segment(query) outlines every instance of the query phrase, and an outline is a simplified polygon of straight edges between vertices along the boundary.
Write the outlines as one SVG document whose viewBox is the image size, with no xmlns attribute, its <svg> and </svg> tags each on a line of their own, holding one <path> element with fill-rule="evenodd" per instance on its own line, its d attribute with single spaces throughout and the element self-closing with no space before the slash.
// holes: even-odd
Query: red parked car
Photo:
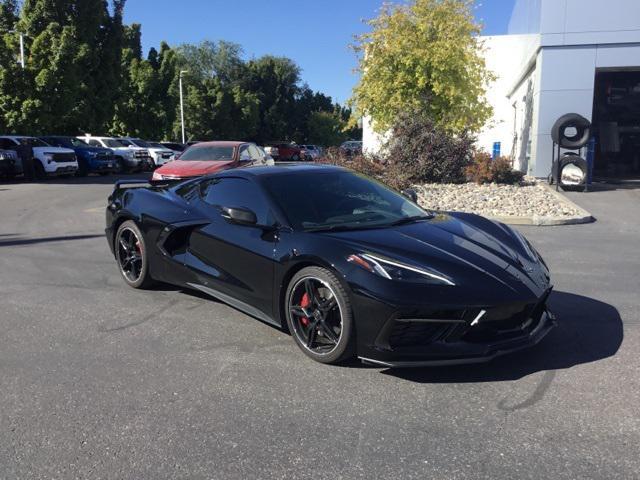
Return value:
<svg viewBox="0 0 640 480">
<path fill-rule="evenodd" d="M 275 148 L 270 153 L 274 160 L 283 161 L 300 161 L 303 157 L 302 152 L 302 148 L 298 145 L 290 143 L 280 142 L 268 142 L 266 146 Z"/>
<path fill-rule="evenodd" d="M 254 143 L 235 141 L 214 141 L 210 142 L 202 142 L 191 146 L 178 156 L 176 160 L 167 163 L 154 171 L 152 181 L 175 180 L 180 180 L 202 176 L 228 169 L 255 163 L 265 163 L 265 158 L 262 152 Z"/>
</svg>

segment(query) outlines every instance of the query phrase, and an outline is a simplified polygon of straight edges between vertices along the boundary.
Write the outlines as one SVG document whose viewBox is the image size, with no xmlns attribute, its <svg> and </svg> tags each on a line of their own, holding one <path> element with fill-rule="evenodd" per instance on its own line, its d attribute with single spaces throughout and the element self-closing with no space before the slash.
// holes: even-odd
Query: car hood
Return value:
<svg viewBox="0 0 640 480">
<path fill-rule="evenodd" d="M 60 147 L 46 146 L 42 146 L 44 147 L 33 147 L 33 151 L 36 153 L 71 153 L 75 154 L 75 151 L 71 149 Z"/>
<path fill-rule="evenodd" d="M 92 153 L 101 154 L 99 153 L 105 154 L 109 154 L 113 153 L 111 149 L 107 148 L 99 147 L 77 147 L 76 150 L 78 152 Z"/>
<path fill-rule="evenodd" d="M 510 228 L 475 215 L 465 214 L 440 214 L 432 219 L 396 227 L 329 233 L 324 234 L 348 243 L 357 252 L 376 254 L 408 264 L 433 270 L 449 277 L 458 285 L 478 289 L 502 289 L 518 296 L 537 298 L 549 288 L 549 272 L 535 252 L 529 251 Z"/>
<path fill-rule="evenodd" d="M 163 176 L 189 177 L 206 175 L 218 172 L 229 168 L 233 165 L 234 161 L 186 161 L 176 160 L 166 164 L 157 170 L 155 171 Z"/>
</svg>

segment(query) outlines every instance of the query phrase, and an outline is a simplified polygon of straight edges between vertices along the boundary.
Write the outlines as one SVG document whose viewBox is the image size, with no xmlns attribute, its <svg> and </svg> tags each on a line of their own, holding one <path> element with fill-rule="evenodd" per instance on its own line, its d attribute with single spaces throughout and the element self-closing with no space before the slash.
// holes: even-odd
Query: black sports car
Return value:
<svg viewBox="0 0 640 480">
<path fill-rule="evenodd" d="M 339 167 L 303 164 L 277 165 L 230 170 L 170 186 L 133 185 L 132 181 L 117 183 L 107 209 L 107 238 L 126 284 L 143 289 L 156 280 L 202 291 L 268 323 L 288 329 L 299 346 L 309 357 L 324 363 L 339 363 L 355 356 L 364 361 L 384 366 L 434 365 L 479 362 L 538 343 L 556 323 L 545 305 L 551 290 L 549 272 L 542 258 L 524 237 L 507 226 L 475 215 L 460 213 L 434 213 L 423 210 L 415 202 L 366 177 Z"/>
</svg>

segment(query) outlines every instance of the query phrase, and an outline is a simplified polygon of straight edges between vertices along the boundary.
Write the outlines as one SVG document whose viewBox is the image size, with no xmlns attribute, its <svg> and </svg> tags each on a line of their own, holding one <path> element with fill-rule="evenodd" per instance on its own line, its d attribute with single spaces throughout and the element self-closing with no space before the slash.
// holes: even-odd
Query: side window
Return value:
<svg viewBox="0 0 640 480">
<path fill-rule="evenodd" d="M 15 145 L 11 140 L 3 138 L 0 138 L 0 149 L 10 149 L 14 147 L 15 147 Z"/>
<path fill-rule="evenodd" d="M 241 147 L 239 156 L 239 160 L 242 161 L 251 161 L 252 159 L 251 154 L 250 156 L 249 146 L 246 145 Z"/>
<path fill-rule="evenodd" d="M 88 141 L 89 145 L 96 147 L 100 147 L 102 146 L 98 140 L 92 139 Z"/>
<path fill-rule="evenodd" d="M 259 187 L 247 179 L 227 177 L 226 178 L 216 179 L 208 181 L 201 187 L 204 202 L 210 205 L 217 207 L 223 206 L 230 207 L 242 207 L 250 209 L 256 214 L 259 224 L 268 225 L 272 224 L 274 220 L 269 208 L 268 202 Z"/>
<path fill-rule="evenodd" d="M 263 156 L 259 150 L 256 146 L 252 144 L 253 145 L 249 145 L 248 149 L 251 159 L 255 161 L 259 161 L 263 160 Z"/>
</svg>

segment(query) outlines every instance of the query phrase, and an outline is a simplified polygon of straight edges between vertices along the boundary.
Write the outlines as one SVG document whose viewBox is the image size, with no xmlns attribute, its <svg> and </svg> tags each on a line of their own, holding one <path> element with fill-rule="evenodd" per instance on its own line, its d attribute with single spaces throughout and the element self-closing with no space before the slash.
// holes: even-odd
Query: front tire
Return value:
<svg viewBox="0 0 640 480">
<path fill-rule="evenodd" d="M 142 233 L 137 225 L 131 219 L 123 223 L 118 229 L 115 238 L 114 246 L 115 254 L 121 275 L 127 284 L 133 288 L 140 289 L 145 289 L 151 287 L 154 283 L 149 273 L 149 268 L 148 251 Z"/>
<path fill-rule="evenodd" d="M 355 330 L 350 300 L 348 294 L 336 276 L 329 270 L 319 267 L 306 267 L 293 276 L 289 284 L 285 297 L 285 310 L 288 327 L 296 343 L 305 354 L 317 362 L 328 364 L 339 364 L 355 357 Z"/>
</svg>

